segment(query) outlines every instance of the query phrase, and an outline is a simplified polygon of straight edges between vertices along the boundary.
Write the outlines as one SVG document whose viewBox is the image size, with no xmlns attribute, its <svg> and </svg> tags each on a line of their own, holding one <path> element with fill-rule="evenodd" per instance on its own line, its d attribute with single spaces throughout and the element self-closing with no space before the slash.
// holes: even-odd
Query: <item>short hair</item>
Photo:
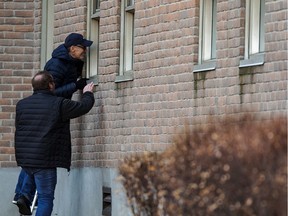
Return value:
<svg viewBox="0 0 288 216">
<path fill-rule="evenodd" d="M 32 86 L 34 91 L 39 90 L 49 90 L 49 84 L 54 82 L 53 79 L 52 75 L 47 71 L 41 71 L 37 73 L 36 73 L 32 79 Z"/>
</svg>

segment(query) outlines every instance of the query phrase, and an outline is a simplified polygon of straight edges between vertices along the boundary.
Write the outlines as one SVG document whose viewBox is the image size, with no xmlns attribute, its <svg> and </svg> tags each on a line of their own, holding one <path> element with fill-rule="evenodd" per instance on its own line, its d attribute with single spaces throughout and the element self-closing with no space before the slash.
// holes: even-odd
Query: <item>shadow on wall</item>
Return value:
<svg viewBox="0 0 288 216">
<path fill-rule="evenodd" d="M 129 202 L 135 215 L 148 215 L 152 216 L 169 215 L 185 216 L 189 215 L 208 216 L 250 216 L 254 215 L 269 216 L 287 216 L 286 206 L 287 202 L 287 117 L 285 116 L 271 120 L 257 120 L 248 114 L 237 119 L 227 118 L 223 120 L 211 116 L 210 123 L 191 129 L 187 126 L 185 130 L 175 138 L 174 144 L 162 153 L 145 153 L 141 155 L 135 155 L 125 159 L 119 169 Z"/>
</svg>

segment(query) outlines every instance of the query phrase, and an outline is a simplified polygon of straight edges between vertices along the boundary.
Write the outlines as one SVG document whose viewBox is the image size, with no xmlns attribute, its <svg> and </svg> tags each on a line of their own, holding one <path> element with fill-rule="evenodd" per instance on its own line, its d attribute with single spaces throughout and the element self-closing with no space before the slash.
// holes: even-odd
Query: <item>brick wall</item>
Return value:
<svg viewBox="0 0 288 216">
<path fill-rule="evenodd" d="M 135 33 L 134 80 L 130 82 L 114 83 L 119 67 L 120 1 L 102 1 L 100 8 L 100 39 L 99 84 L 96 88 L 95 96 L 96 100 L 95 106 L 89 114 L 72 121 L 71 127 L 73 140 L 73 166 L 90 166 L 113 167 L 117 166 L 118 160 L 131 153 L 146 151 L 163 151 L 171 142 L 173 135 L 187 123 L 192 125 L 207 122 L 210 113 L 223 116 L 224 114 L 237 115 L 240 109 L 248 109 L 267 118 L 286 113 L 287 105 L 287 2 L 283 0 L 265 0 L 265 64 L 261 66 L 239 69 L 239 62 L 244 57 L 245 25 L 245 1 L 235 0 L 217 0 L 217 68 L 213 71 L 193 73 L 193 67 L 198 62 L 199 1 L 176 1 L 171 0 L 161 1 L 144 0 L 135 2 Z M 39 51 L 41 23 L 40 2 L 36 1 L 13 2 L 21 8 L 21 14 L 12 4 L 13 0 L 0 3 L 2 18 L 0 45 L 1 84 L 0 157 L 0 167 L 15 165 L 13 153 L 14 107 L 16 101 L 30 93 L 30 80 L 32 75 L 39 67 Z M 62 42 L 68 33 L 74 31 L 86 34 L 86 1 L 76 1 L 55 0 L 54 47 Z M 30 23 L 25 27 L 24 22 Z"/>
<path fill-rule="evenodd" d="M 31 91 L 31 87 L 30 83 L 31 77 L 34 72 L 35 60 L 35 51 L 37 48 L 35 41 L 34 26 L 34 9 L 35 5 L 33 0 L 28 0 L 26 1 L 1 1 L 0 4 L 0 67 L 0 109 L 1 113 L 0 124 L 0 167 L 4 167 L 15 166 L 14 157 L 13 139 L 14 127 L 15 105 L 18 100 L 28 95 Z"/>
</svg>

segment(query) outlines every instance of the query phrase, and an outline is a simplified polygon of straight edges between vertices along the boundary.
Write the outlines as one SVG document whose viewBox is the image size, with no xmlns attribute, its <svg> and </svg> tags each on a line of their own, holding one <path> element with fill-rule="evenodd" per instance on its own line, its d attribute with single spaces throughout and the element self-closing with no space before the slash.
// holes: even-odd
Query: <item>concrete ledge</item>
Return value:
<svg viewBox="0 0 288 216">
<path fill-rule="evenodd" d="M 125 75 L 120 75 L 116 76 L 115 83 L 130 81 L 132 81 L 134 79 L 133 75 L 133 71 L 128 71 L 123 74 Z"/>
<path fill-rule="evenodd" d="M 204 62 L 198 65 L 194 65 L 193 72 L 199 72 L 208 71 L 215 70 L 216 68 L 216 62 L 217 61 L 214 60 L 210 61 Z"/>
<path fill-rule="evenodd" d="M 69 174 L 66 169 L 57 169 L 57 182 L 55 194 L 54 206 L 52 214 L 54 216 L 85 216 L 89 215 L 98 216 L 102 216 L 102 186 L 111 187 L 112 201 L 112 216 L 132 216 L 132 214 L 128 206 L 127 207 L 125 192 L 121 184 L 117 179 L 118 177 L 117 170 L 112 168 L 98 168 L 91 167 L 87 168 L 83 168 L 71 169 Z M 0 168 L 0 203 L 1 215 L 19 215 L 17 206 L 11 203 L 14 196 L 14 192 L 20 170 L 20 168 Z"/>
<path fill-rule="evenodd" d="M 247 67 L 251 67 L 256 66 L 263 65 L 265 61 L 265 57 L 264 53 L 257 53 L 259 54 L 251 55 L 249 59 L 245 59 L 240 61 L 240 63 L 239 68 Z"/>
</svg>

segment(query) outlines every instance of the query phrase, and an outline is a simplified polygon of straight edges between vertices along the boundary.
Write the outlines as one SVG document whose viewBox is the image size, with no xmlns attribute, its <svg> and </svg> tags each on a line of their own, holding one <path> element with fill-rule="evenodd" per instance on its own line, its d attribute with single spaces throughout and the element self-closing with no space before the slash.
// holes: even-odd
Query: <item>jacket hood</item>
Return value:
<svg viewBox="0 0 288 216">
<path fill-rule="evenodd" d="M 74 59 L 69 55 L 69 51 L 68 50 L 64 45 L 65 44 L 62 44 L 58 46 L 52 53 L 52 58 L 64 59 L 67 60 L 71 61 L 75 61 L 75 59 Z"/>
</svg>

